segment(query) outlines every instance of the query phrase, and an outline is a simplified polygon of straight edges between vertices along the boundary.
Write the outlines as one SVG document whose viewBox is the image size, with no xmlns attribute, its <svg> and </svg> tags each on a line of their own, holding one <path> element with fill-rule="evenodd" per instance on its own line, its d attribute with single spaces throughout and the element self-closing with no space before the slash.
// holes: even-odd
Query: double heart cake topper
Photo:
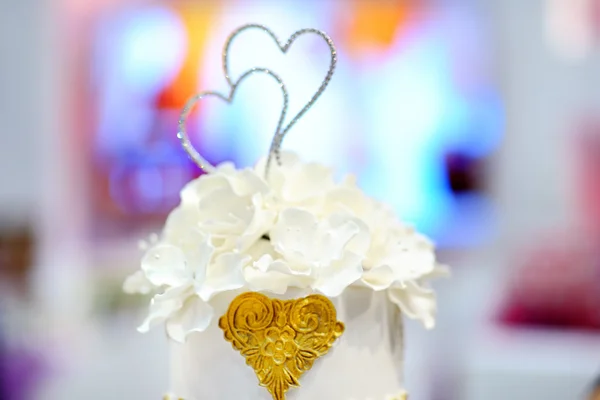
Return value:
<svg viewBox="0 0 600 400">
<path fill-rule="evenodd" d="M 216 97 L 228 103 L 233 101 L 238 86 L 249 76 L 259 73 L 265 74 L 273 78 L 280 86 L 283 98 L 282 108 L 275 133 L 272 140 L 266 166 L 265 175 L 268 171 L 274 155 L 279 163 L 279 154 L 282 140 L 289 131 L 298 121 L 314 104 L 322 94 L 329 83 L 336 67 L 337 59 L 337 53 L 332 40 L 328 35 L 317 29 L 309 28 L 300 30 L 292 34 L 284 45 L 272 31 L 263 25 L 255 24 L 247 24 L 237 29 L 231 33 L 225 44 L 222 56 L 222 65 L 226 80 L 230 88 L 228 95 L 213 91 L 204 91 L 193 96 L 186 104 L 183 109 L 178 122 L 179 128 L 177 135 L 184 149 L 192 160 L 205 172 L 210 173 L 215 169 L 194 147 L 190 141 L 186 127 L 186 122 L 194 106 L 202 99 L 208 97 Z M 232 78 L 229 67 L 229 50 L 234 39 L 241 33 L 251 29 L 258 29 L 268 34 L 274 41 L 284 55 L 298 37 L 310 33 L 318 35 L 325 40 L 330 50 L 330 64 L 326 76 L 316 92 L 300 111 L 295 115 L 287 125 L 283 126 L 289 103 L 289 97 L 287 89 L 283 81 L 277 74 L 267 68 L 261 67 L 255 67 L 248 70 L 236 79 Z"/>
</svg>

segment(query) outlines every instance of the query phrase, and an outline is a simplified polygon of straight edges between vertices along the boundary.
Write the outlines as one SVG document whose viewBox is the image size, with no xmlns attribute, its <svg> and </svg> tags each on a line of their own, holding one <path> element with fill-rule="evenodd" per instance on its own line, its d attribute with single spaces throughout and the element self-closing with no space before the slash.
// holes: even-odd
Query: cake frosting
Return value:
<svg viewBox="0 0 600 400">
<path fill-rule="evenodd" d="M 181 203 L 169 216 L 161 235 L 149 244 L 138 271 L 125 281 L 126 292 L 153 293 L 149 314 L 138 330 L 145 333 L 154 326 L 163 324 L 172 342 L 172 397 L 188 400 L 274 399 L 303 400 L 321 398 L 330 400 L 403 399 L 402 315 L 422 321 L 427 329 L 434 326 L 436 305 L 434 292 L 427 286 L 427 281 L 444 270 L 436 261 L 433 245 L 428 239 L 397 219 L 389 207 L 365 195 L 350 176 L 335 183 L 333 170 L 318 163 L 305 163 L 292 153 L 283 153 L 280 164 L 274 164 L 266 174 L 267 159 L 263 159 L 253 168 L 237 169 L 230 163 L 219 165 L 211 172 L 191 182 L 181 191 Z M 289 351 L 279 360 L 260 343 L 271 333 L 253 328 L 258 313 L 237 321 L 245 325 L 242 345 L 228 337 L 227 330 L 219 320 L 225 317 L 232 302 L 246 293 L 258 293 L 273 300 L 305 299 L 318 294 L 335 310 L 340 329 L 325 347 L 312 341 L 299 342 L 301 330 L 289 330 L 291 316 L 285 316 L 271 332 L 288 332 Z M 319 335 L 327 323 L 319 320 L 321 314 L 302 315 Z M 252 341 L 254 353 L 242 348 Z M 302 354 L 306 355 L 309 363 L 302 362 Z"/>
<path fill-rule="evenodd" d="M 360 288 L 349 288 L 341 295 L 331 300 L 338 311 L 338 319 L 344 321 L 345 331 L 330 352 L 315 362 L 313 368 L 302 377 L 300 387 L 290 389 L 287 394 L 287 400 L 312 400 L 317 399 L 340 400 L 395 399 L 403 393 L 402 370 L 402 322 L 397 307 L 388 301 L 384 293 Z M 173 343 L 171 364 L 173 397 L 188 400 L 223 400 L 236 399 L 271 400 L 271 396 L 264 388 L 259 386 L 254 371 L 245 364 L 229 342 L 223 340 L 223 332 L 217 325 L 212 325 L 200 335 L 191 335 L 185 344 Z M 226 308 L 227 300 L 216 307 Z"/>
</svg>

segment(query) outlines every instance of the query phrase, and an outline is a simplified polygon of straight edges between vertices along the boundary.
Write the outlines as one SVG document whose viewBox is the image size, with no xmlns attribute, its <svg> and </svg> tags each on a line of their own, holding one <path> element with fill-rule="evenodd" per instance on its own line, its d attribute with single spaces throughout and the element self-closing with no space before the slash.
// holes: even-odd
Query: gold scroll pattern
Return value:
<svg viewBox="0 0 600 400">
<path fill-rule="evenodd" d="M 333 343 L 344 331 L 344 324 L 337 320 L 336 310 L 330 299 L 320 295 L 310 295 L 301 299 L 285 300 L 272 299 L 257 292 L 248 292 L 238 296 L 232 301 L 226 314 L 219 319 L 219 326 L 224 332 L 225 339 L 246 359 L 246 364 L 253 368 L 259 380 L 259 385 L 265 387 L 275 400 L 285 400 L 288 388 L 300 386 L 299 378 L 312 367 L 316 359 L 327 354 Z"/>
</svg>

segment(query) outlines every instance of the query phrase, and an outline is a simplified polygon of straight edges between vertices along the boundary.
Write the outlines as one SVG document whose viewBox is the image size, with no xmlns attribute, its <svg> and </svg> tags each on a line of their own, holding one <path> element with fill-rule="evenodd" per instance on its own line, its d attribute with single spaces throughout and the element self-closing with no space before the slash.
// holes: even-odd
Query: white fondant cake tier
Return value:
<svg viewBox="0 0 600 400">
<path fill-rule="evenodd" d="M 313 367 L 300 377 L 300 387 L 292 387 L 287 393 L 286 400 L 306 400 L 395 399 L 403 388 L 403 357 L 401 316 L 397 306 L 389 302 L 386 292 L 375 292 L 369 289 L 351 287 L 346 289 L 340 297 L 331 299 L 337 310 L 337 319 L 345 324 L 345 330 L 327 354 L 315 361 Z M 245 360 L 225 338 L 215 319 L 206 331 L 191 335 L 185 344 L 172 343 L 172 392 L 174 396 L 188 400 L 273 400 L 266 388 L 260 386 L 254 370 L 245 364 Z M 215 307 L 218 316 L 225 314 L 228 304 L 237 294 L 231 294 Z"/>
</svg>

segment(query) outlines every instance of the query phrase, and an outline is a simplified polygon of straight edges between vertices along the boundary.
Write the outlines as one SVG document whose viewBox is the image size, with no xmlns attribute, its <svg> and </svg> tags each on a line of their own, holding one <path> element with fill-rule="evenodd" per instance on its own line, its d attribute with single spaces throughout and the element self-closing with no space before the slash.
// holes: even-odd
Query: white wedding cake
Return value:
<svg viewBox="0 0 600 400">
<path fill-rule="evenodd" d="M 141 263 L 141 269 L 127 279 L 123 288 L 130 293 L 153 293 L 149 315 L 139 328 L 142 333 L 157 325 L 163 325 L 172 342 L 171 385 L 165 398 L 191 400 L 395 400 L 406 399 L 403 381 L 402 315 L 422 321 L 427 328 L 433 328 L 436 305 L 434 293 L 427 285 L 427 281 L 445 270 L 437 264 L 433 246 L 427 239 L 399 221 L 388 207 L 364 194 L 350 177 L 335 183 L 332 170 L 318 163 L 305 163 L 292 153 L 278 153 L 285 130 L 277 132 L 270 154 L 253 168 L 237 169 L 230 162 L 211 167 L 191 148 L 184 130 L 180 125 L 180 138 L 189 154 L 208 173 L 186 185 L 181 193 L 181 203 L 169 216 L 162 233 L 147 249 Z M 232 92 L 245 75 L 232 85 Z M 190 110 L 186 107 L 181 125 Z"/>
</svg>

